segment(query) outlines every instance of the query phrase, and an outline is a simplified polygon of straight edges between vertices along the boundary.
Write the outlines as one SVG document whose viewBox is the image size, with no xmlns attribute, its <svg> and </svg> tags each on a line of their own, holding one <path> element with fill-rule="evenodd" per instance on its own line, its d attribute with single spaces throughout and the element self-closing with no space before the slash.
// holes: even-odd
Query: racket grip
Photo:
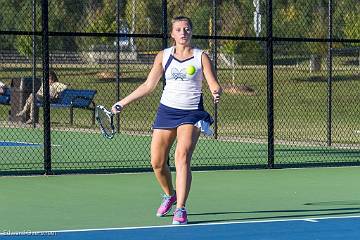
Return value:
<svg viewBox="0 0 360 240">
<path fill-rule="evenodd" d="M 120 104 L 117 103 L 113 105 L 112 110 L 112 111 L 114 114 L 119 113 L 121 112 L 123 108 Z"/>
<path fill-rule="evenodd" d="M 117 104 L 116 103 L 115 108 L 119 113 L 121 111 L 123 107 L 119 104 Z"/>
</svg>

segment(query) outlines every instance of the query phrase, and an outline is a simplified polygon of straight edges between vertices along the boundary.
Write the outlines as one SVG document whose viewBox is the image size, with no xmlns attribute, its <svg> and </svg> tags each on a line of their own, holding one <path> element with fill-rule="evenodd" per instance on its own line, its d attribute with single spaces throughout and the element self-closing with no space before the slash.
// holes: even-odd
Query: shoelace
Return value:
<svg viewBox="0 0 360 240">
<path fill-rule="evenodd" d="M 174 214 L 175 217 L 182 218 L 185 211 L 186 210 L 178 209 L 177 209 Z"/>
<path fill-rule="evenodd" d="M 163 201 L 161 205 L 164 206 L 168 205 L 172 196 L 167 196 L 165 193 L 163 196 L 162 194 Z"/>
</svg>

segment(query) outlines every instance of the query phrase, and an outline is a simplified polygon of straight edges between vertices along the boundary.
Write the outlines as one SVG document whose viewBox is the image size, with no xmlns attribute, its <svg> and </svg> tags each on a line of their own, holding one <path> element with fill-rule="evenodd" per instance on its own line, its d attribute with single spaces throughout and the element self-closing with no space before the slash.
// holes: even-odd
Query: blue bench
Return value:
<svg viewBox="0 0 360 240">
<path fill-rule="evenodd" d="M 95 108 L 96 106 L 94 100 L 97 91 L 95 90 L 70 89 L 65 89 L 59 96 L 56 100 L 53 100 L 50 104 L 50 108 L 69 108 L 70 112 L 70 113 L 69 117 L 71 126 L 73 124 L 74 108 L 90 110 L 92 113 L 92 124 L 95 124 Z M 39 107 L 43 107 L 43 106 L 42 102 L 38 102 L 37 105 Z"/>
<path fill-rule="evenodd" d="M 10 105 L 10 97 L 11 93 L 10 88 L 6 88 L 5 92 L 3 93 L 5 94 L 1 94 L 0 97 L 0 104 L 5 105 Z"/>
</svg>

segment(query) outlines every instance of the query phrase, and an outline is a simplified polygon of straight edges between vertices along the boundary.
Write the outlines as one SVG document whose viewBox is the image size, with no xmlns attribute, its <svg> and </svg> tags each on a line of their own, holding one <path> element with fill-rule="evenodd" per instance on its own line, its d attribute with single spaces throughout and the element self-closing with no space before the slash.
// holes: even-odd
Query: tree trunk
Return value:
<svg viewBox="0 0 360 240">
<path fill-rule="evenodd" d="M 310 67 L 309 65 L 310 72 L 316 72 L 321 70 L 321 56 L 317 55 L 311 55 L 310 62 Z"/>
</svg>

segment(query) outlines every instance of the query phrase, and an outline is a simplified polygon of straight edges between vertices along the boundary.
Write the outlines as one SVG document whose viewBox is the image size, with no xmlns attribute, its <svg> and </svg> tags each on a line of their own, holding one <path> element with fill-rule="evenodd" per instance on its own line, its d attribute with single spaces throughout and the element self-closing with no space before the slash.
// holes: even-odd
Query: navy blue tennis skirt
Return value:
<svg viewBox="0 0 360 240">
<path fill-rule="evenodd" d="M 212 124 L 213 120 L 209 113 L 205 111 L 201 110 L 185 110 L 173 108 L 160 104 L 159 109 L 158 107 L 156 118 L 153 125 L 153 129 L 172 129 L 184 124 L 190 124 L 194 125 L 201 120 Z"/>
</svg>

